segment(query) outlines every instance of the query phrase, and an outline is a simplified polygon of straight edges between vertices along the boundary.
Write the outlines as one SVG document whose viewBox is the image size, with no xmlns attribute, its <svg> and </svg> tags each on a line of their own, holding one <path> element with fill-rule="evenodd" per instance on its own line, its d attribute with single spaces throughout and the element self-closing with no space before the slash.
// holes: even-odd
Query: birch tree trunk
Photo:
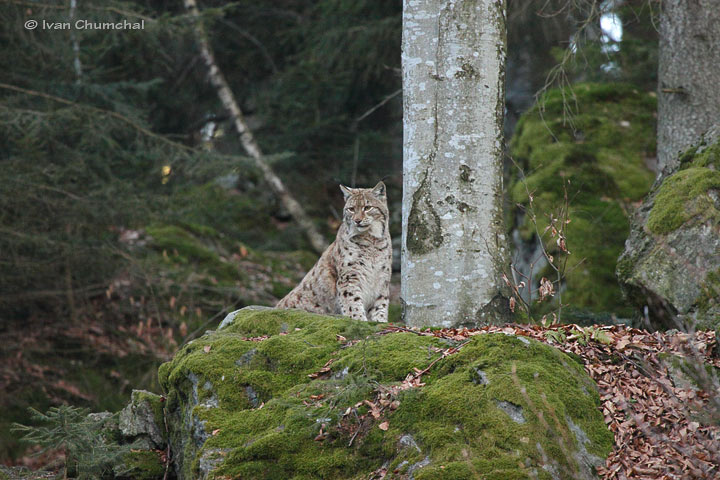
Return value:
<svg viewBox="0 0 720 480">
<path fill-rule="evenodd" d="M 318 231 L 302 207 L 287 189 L 281 180 L 264 160 L 264 156 L 245 120 L 242 112 L 224 76 L 217 65 L 214 55 L 200 17 L 195 0 L 185 0 L 185 6 L 194 20 L 194 34 L 200 47 L 201 55 L 208 69 L 208 73 L 211 83 L 215 88 L 224 107 L 228 110 L 243 147 L 262 173 L 265 180 L 292 217 L 296 220 L 306 235 L 313 249 L 321 254 L 327 246 L 324 238 Z"/>
<path fill-rule="evenodd" d="M 660 28 L 658 81 L 658 166 L 660 170 L 674 162 L 679 153 L 698 141 L 703 133 L 715 124 L 720 123 L 720 3 L 716 0 L 663 0 Z"/>
<path fill-rule="evenodd" d="M 412 326 L 436 325 L 445 326 L 503 322 L 508 309 L 501 278 L 508 260 L 502 213 L 502 176 L 504 93 L 504 68 L 506 44 L 505 0 L 404 0 L 402 57 L 404 104 L 402 282 L 401 291 L 405 321 Z"/>
</svg>

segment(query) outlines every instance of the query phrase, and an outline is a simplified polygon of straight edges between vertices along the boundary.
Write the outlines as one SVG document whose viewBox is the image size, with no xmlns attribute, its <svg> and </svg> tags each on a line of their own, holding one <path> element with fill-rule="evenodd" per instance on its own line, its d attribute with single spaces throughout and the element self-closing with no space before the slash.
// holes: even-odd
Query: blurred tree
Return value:
<svg viewBox="0 0 720 480">
<path fill-rule="evenodd" d="M 252 132 L 249 127 L 242 111 L 239 107 L 236 99 L 216 61 L 203 26 L 195 0 L 185 0 L 185 5 L 193 18 L 193 30 L 211 81 L 223 106 L 229 113 L 233 125 L 245 150 L 255 162 L 258 169 L 262 172 L 264 180 L 303 230 L 314 250 L 318 253 L 322 253 L 327 246 L 327 242 L 315 227 L 303 208 L 268 164 Z"/>
<path fill-rule="evenodd" d="M 506 266 L 507 252 L 502 213 L 502 185 L 505 36 L 505 2 L 483 1 L 462 1 L 451 3 L 435 0 L 404 2 L 403 21 L 404 156 L 402 267 L 402 296 L 405 322 L 412 326 L 474 324 L 503 321 L 508 310 L 507 299 L 503 296 L 501 275 Z"/>
<path fill-rule="evenodd" d="M 518 117 L 533 105 L 537 93 L 546 83 L 549 70 L 556 64 L 557 60 L 553 55 L 554 50 L 566 48 L 577 27 L 578 22 L 572 9 L 567 7 L 567 0 L 507 0 L 508 18 L 507 34 L 508 40 L 506 71 L 506 99 L 505 132 L 506 138 L 512 136 Z"/>
</svg>

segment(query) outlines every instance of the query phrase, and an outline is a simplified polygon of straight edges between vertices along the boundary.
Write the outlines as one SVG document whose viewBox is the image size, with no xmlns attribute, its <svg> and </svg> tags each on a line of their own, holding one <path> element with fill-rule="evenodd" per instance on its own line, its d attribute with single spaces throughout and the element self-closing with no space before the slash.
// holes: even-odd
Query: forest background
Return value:
<svg viewBox="0 0 720 480">
<path fill-rule="evenodd" d="M 169 359 L 179 346 L 217 325 L 226 313 L 249 304 L 271 305 L 291 289 L 317 256 L 245 153 L 210 83 L 182 2 L 161 0 L 54 2 L 3 0 L 0 10 L 0 405 L 0 460 L 4 463 L 38 463 L 10 429 L 11 422 L 28 423 L 28 405 L 42 411 L 61 402 L 86 406 L 96 411 L 121 409 L 134 387 L 157 391 L 157 365 Z M 338 227 L 341 195 L 337 185 L 368 186 L 383 178 L 388 186 L 393 237 L 399 240 L 402 158 L 402 105 L 400 64 L 401 2 L 382 0 L 202 1 L 202 15 L 219 65 L 228 80 L 269 163 L 329 241 Z M 512 1 L 508 2 L 508 43 L 505 134 L 511 146 L 518 118 L 535 104 L 537 92 L 584 83 L 589 91 L 624 92 L 620 97 L 643 96 L 642 108 L 651 111 L 641 120 L 641 161 L 651 164 L 655 155 L 654 95 L 657 75 L 657 35 L 653 2 Z M 575 321 L 615 321 L 633 315 L 616 288 L 605 295 L 577 296 Z M 30 18 L 60 23 L 82 18 L 94 22 L 145 22 L 142 30 L 29 30 L 23 25 Z M 591 265 L 614 273 L 618 251 L 611 250 Z M 592 96 L 593 108 L 618 104 L 618 94 Z M 552 111 L 558 121 L 572 121 L 572 109 Z M 621 246 L 628 223 L 612 233 Z M 508 159 L 506 184 L 512 185 L 514 168 Z M 648 167 L 643 182 L 647 190 L 654 175 Z M 391 318 L 398 320 L 399 306 L 394 305 Z M 508 216 L 508 231 L 516 227 Z"/>
</svg>

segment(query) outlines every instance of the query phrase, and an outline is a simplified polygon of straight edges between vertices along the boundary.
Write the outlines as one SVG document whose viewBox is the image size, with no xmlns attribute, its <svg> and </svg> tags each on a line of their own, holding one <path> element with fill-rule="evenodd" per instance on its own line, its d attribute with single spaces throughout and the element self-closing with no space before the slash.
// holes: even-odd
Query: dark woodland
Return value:
<svg viewBox="0 0 720 480">
<path fill-rule="evenodd" d="M 503 233 L 509 253 L 505 270 L 496 274 L 504 315 L 500 320 L 411 329 L 404 319 L 400 295 L 403 169 L 403 2 L 399 0 L 198 0 L 196 14 L 181 0 L 0 0 L 0 478 L 103 478 L 165 480 L 173 478 L 307 479 L 720 478 L 720 346 L 720 94 L 716 82 L 720 60 L 720 17 L 708 0 L 685 7 L 678 0 L 507 0 L 503 166 Z M 371 187 L 382 179 L 387 187 L 393 255 L 389 324 L 358 324 L 345 318 L 321 319 L 301 313 L 243 310 L 229 327 L 218 328 L 227 315 L 248 306 L 273 306 L 303 278 L 343 222 L 343 195 L 338 186 Z M 261 157 L 249 150 L 207 67 L 203 38 L 235 99 Z M 223 414 L 202 416 L 204 441 L 186 441 L 182 416 L 214 401 Z M 157 438 L 143 428 L 128 435 L 121 413 L 146 413 L 159 425 Z M 74 28 L 78 19 L 96 25 L 127 22 L 139 28 Z M 267 172 L 283 183 L 280 191 Z"/>
</svg>

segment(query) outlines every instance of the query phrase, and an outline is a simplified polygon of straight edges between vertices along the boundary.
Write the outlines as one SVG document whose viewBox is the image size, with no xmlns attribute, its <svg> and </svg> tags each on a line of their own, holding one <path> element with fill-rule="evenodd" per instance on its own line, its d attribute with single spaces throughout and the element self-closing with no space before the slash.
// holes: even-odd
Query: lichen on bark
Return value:
<svg viewBox="0 0 720 480">
<path fill-rule="evenodd" d="M 428 185 L 428 176 L 429 170 L 426 170 L 422 181 L 419 188 L 414 192 L 408 218 L 406 244 L 408 250 L 415 254 L 422 255 L 440 246 L 443 241 L 442 228 L 439 216 L 436 211 L 431 200 Z"/>
</svg>

